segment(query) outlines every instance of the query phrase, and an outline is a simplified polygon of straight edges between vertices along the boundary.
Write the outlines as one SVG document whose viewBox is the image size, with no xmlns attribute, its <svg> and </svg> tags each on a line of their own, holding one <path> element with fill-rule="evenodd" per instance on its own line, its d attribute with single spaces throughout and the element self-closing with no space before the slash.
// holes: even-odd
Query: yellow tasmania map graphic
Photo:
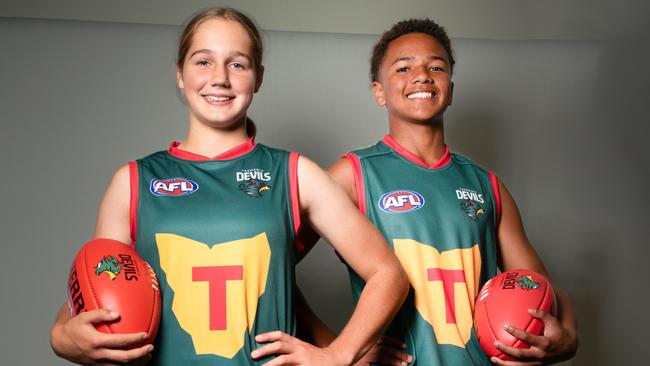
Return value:
<svg viewBox="0 0 650 366">
<path fill-rule="evenodd" d="M 471 248 L 440 252 L 433 247 L 408 239 L 395 239 L 393 243 L 396 254 L 406 271 L 411 284 L 415 291 L 415 304 L 422 317 L 433 327 L 438 343 L 455 345 L 464 348 L 471 335 L 474 302 L 478 289 L 481 262 L 479 246 L 475 245 Z"/>
<path fill-rule="evenodd" d="M 254 237 L 218 244 L 211 248 L 206 244 L 173 234 L 155 234 L 160 257 L 160 264 L 167 277 L 167 282 L 174 292 L 172 311 L 183 329 L 190 334 L 195 350 L 197 354 L 212 354 L 231 359 L 243 347 L 246 328 L 250 331 L 255 319 L 259 299 L 265 290 L 271 254 L 270 247 L 266 234 L 262 233 Z"/>
</svg>

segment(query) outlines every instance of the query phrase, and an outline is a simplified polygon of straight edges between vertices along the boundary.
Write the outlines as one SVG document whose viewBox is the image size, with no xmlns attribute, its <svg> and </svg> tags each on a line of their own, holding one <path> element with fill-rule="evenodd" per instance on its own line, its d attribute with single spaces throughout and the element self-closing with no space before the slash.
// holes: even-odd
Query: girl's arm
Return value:
<svg viewBox="0 0 650 366">
<path fill-rule="evenodd" d="M 102 309 L 90 311 L 71 317 L 67 304 L 62 305 L 50 333 L 50 339 L 51 347 L 58 356 L 66 359 L 71 362 L 84 365 L 104 365 L 121 364 L 138 365 L 146 363 L 151 356 L 152 344 L 129 349 L 146 339 L 146 333 L 122 334 L 106 334 L 95 330 L 94 323 L 117 321 L 120 315 L 107 309 Z M 93 238 L 110 238 L 127 243 L 131 241 L 129 227 L 130 181 L 128 166 L 124 166 L 115 173 L 104 195 L 100 207 L 95 230 Z"/>
<path fill-rule="evenodd" d="M 328 241 L 347 263 L 365 280 L 366 284 L 356 307 L 349 321 L 339 336 L 326 347 L 319 349 L 280 332 L 274 332 L 260 335 L 255 339 L 260 342 L 274 342 L 253 352 L 254 358 L 273 353 L 282 355 L 267 364 L 271 366 L 288 364 L 331 365 L 351 365 L 366 353 L 379 338 L 407 295 L 408 287 L 408 279 L 399 262 L 377 229 L 361 214 L 347 195 L 328 175 L 314 163 L 306 158 L 300 157 L 298 163 L 298 175 L 300 203 L 302 212 L 308 219 L 317 233 Z"/>
</svg>

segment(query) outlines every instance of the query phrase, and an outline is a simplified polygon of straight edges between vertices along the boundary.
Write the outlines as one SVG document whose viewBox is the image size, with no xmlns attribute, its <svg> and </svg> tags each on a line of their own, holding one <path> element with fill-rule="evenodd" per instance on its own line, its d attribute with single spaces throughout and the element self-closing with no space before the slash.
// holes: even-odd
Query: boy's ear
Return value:
<svg viewBox="0 0 650 366">
<path fill-rule="evenodd" d="M 264 75 L 264 70 L 265 70 L 263 65 L 260 65 L 260 67 L 258 71 L 257 69 L 256 76 L 255 87 L 254 92 L 257 93 L 261 87 Z"/>
<path fill-rule="evenodd" d="M 379 106 L 384 107 L 386 103 L 385 97 L 384 95 L 383 86 L 377 81 L 372 82 L 372 87 L 373 95 L 376 101 Z"/>
<path fill-rule="evenodd" d="M 180 68 L 178 66 L 176 69 L 176 80 L 177 86 L 179 89 L 183 89 L 184 87 L 184 85 L 182 79 L 182 72 Z"/>
<path fill-rule="evenodd" d="M 452 105 L 453 98 L 454 84 L 452 80 L 450 87 L 450 92 L 448 106 Z"/>
</svg>

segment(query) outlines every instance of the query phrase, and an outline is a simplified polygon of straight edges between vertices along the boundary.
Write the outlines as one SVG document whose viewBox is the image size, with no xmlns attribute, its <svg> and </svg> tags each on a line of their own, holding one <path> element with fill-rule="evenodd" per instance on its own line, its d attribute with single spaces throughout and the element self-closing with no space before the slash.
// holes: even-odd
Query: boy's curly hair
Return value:
<svg viewBox="0 0 650 366">
<path fill-rule="evenodd" d="M 447 52 L 449 56 L 450 67 L 452 71 L 455 63 L 449 38 L 444 28 L 432 20 L 427 18 L 420 19 L 410 19 L 401 21 L 392 26 L 389 30 L 383 33 L 380 39 L 374 46 L 370 60 L 370 76 L 371 82 L 378 81 L 379 75 L 379 69 L 390 43 L 391 42 L 401 36 L 412 33 L 422 33 L 427 34 L 435 38 Z"/>
</svg>

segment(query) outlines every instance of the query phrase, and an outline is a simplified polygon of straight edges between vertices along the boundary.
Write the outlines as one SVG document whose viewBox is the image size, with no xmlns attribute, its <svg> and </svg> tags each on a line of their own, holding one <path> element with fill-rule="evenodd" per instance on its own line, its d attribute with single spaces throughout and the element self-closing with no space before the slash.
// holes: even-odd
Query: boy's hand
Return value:
<svg viewBox="0 0 650 366">
<path fill-rule="evenodd" d="M 566 360 L 574 356 L 577 349 L 577 334 L 563 327 L 558 318 L 548 313 L 541 310 L 530 309 L 529 313 L 544 322 L 544 331 L 542 335 L 537 336 L 526 332 L 510 325 L 505 326 L 505 330 L 517 338 L 530 345 L 529 349 L 521 349 L 504 345 L 500 341 L 495 342 L 495 347 L 505 353 L 517 359 L 517 361 L 505 361 L 492 356 L 491 361 L 498 365 L 510 366 L 533 365 L 541 365 L 554 363 Z"/>
<path fill-rule="evenodd" d="M 406 366 L 412 361 L 412 357 L 408 354 L 404 352 L 406 345 L 398 339 L 387 336 L 383 336 L 354 366 L 367 366 L 371 364 L 376 364 L 386 366 Z"/>
</svg>

